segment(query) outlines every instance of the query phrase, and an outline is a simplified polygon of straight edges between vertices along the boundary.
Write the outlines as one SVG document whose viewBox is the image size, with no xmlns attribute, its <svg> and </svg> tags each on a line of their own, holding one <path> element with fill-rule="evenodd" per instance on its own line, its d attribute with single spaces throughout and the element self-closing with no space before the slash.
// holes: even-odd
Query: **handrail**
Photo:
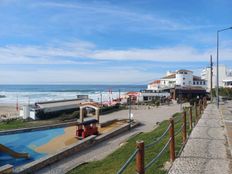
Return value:
<svg viewBox="0 0 232 174">
<path fill-rule="evenodd" d="M 185 146 L 185 142 L 181 147 L 178 153 L 177 152 L 177 157 L 181 156 L 180 155 L 180 154 Z"/>
<path fill-rule="evenodd" d="M 136 155 L 138 151 L 138 149 L 136 149 L 133 153 L 124 164 L 117 173 L 118 174 L 122 174 L 124 172 L 128 165 L 129 165 Z"/>
<path fill-rule="evenodd" d="M 184 126 L 183 124 L 175 133 L 175 136 L 179 134 L 182 130 Z"/>
<path fill-rule="evenodd" d="M 179 123 L 182 119 L 181 115 L 180 118 L 176 120 L 175 119 L 174 117 L 174 121 L 176 124 Z"/>
<path fill-rule="evenodd" d="M 170 157 L 170 161 L 173 162 L 175 159 L 175 154 L 176 154 L 175 150 L 177 150 L 175 147 L 175 138 L 181 131 L 182 133 L 182 143 L 180 149 L 177 154 L 178 157 L 183 150 L 183 149 L 186 143 L 188 138 L 189 138 L 187 134 L 192 131 L 192 123 L 193 113 L 192 115 L 193 108 L 189 113 L 189 123 L 187 117 L 188 117 L 187 112 L 188 111 L 184 111 L 181 116 L 173 117 L 171 118 L 168 126 L 162 134 L 162 135 L 157 138 L 153 139 L 149 144 L 145 145 L 143 141 L 139 142 L 139 144 L 137 144 L 137 148 L 131 155 L 123 165 L 117 173 L 118 174 L 122 174 L 135 157 L 136 155 L 136 171 L 139 173 L 145 173 L 146 170 L 151 167 L 154 163 L 158 161 L 169 145 L 170 147 L 170 154 L 169 152 Z M 166 144 L 162 145 L 162 149 L 144 166 L 144 160 L 145 156 L 144 154 L 144 150 L 149 148 L 160 142 L 162 140 L 167 140 Z M 169 138 L 168 140 L 164 137 L 166 136 L 169 131 Z M 200 117 L 198 119 L 201 117 L 202 113 L 201 111 L 198 116 L 197 114 L 196 117 Z M 176 130 L 174 130 L 175 125 L 176 125 L 178 124 L 177 128 L 180 128 Z M 190 126 L 189 130 L 187 127 L 189 127 Z M 204 109 L 202 106 L 202 110 Z"/>
<path fill-rule="evenodd" d="M 171 139 L 170 137 L 168 141 L 163 148 L 150 162 L 145 166 L 145 170 L 147 170 L 151 165 L 157 161 L 164 151 L 168 146 L 171 140 Z"/>
<path fill-rule="evenodd" d="M 145 149 L 146 149 L 156 144 L 162 139 L 164 138 L 164 137 L 168 132 L 171 126 L 170 123 L 168 127 L 166 130 L 165 130 L 163 134 L 154 141 L 146 145 L 145 144 Z"/>
</svg>

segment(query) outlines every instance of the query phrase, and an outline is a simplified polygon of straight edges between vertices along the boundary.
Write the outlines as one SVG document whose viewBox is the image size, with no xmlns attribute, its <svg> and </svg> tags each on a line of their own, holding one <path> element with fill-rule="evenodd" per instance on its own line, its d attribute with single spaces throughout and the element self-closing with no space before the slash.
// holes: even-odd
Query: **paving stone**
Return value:
<svg viewBox="0 0 232 174">
<path fill-rule="evenodd" d="M 196 126 L 192 133 L 190 137 L 193 138 L 198 138 L 213 139 L 224 139 L 224 133 L 223 128 L 219 127 L 221 128 L 215 127 L 206 127 Z"/>
<path fill-rule="evenodd" d="M 179 158 L 175 160 L 168 174 L 232 174 L 231 163 L 231 159 L 230 155 L 228 151 L 228 143 L 226 138 L 224 125 L 220 113 L 217 109 L 215 105 L 209 104 L 204 113 L 196 126 L 192 132 L 185 147 L 184 148 Z"/>
<path fill-rule="evenodd" d="M 173 166 L 169 172 L 169 174 L 231 174 L 230 172 L 229 163 L 230 165 L 230 160 L 226 159 L 217 160 L 213 159 L 199 158 L 179 158 L 174 162 Z"/>
<path fill-rule="evenodd" d="M 203 118 L 205 119 L 200 119 L 197 125 L 197 126 L 208 127 L 219 127 L 219 128 L 223 126 L 223 122 L 222 124 L 221 120 L 214 118 L 216 119 L 207 119 Z"/>
<path fill-rule="evenodd" d="M 188 144 L 187 142 L 186 146 L 181 155 L 181 157 L 189 157 L 210 158 L 226 158 L 226 151 L 225 144 L 225 140 L 218 140 L 200 139 L 189 139 Z M 217 152 L 220 151 L 220 153 Z"/>
</svg>

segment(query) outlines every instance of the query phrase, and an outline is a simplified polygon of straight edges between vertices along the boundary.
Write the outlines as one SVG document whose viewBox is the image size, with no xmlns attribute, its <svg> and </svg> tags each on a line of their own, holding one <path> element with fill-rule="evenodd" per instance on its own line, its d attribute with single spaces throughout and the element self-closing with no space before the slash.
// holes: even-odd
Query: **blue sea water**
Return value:
<svg viewBox="0 0 232 174">
<path fill-rule="evenodd" d="M 113 98 L 117 98 L 119 96 L 119 92 L 120 90 L 120 94 L 124 94 L 125 92 L 132 91 L 139 91 L 146 88 L 146 86 L 144 85 L 0 85 L 0 95 L 3 95 L 7 97 L 3 98 L 0 98 L 0 104 L 3 103 L 16 103 L 17 100 L 21 103 L 45 101 L 53 100 L 68 99 L 76 98 L 76 95 L 80 95 L 83 94 L 87 95 L 95 101 L 99 101 L 100 99 L 100 93 L 102 94 L 103 100 L 103 101 L 107 101 L 109 98 L 109 90 L 111 90 L 113 94 L 111 94 Z"/>
<path fill-rule="evenodd" d="M 54 128 L 56 129 L 52 129 L 40 131 L 36 131 L 20 133 L 0 136 L 0 143 L 17 152 L 22 152 L 31 154 L 30 155 L 30 159 L 16 159 L 2 152 L 0 152 L 0 166 L 7 164 L 11 164 L 15 166 L 17 166 L 25 164 L 40 158 L 47 155 L 48 154 L 43 153 L 39 153 L 34 150 L 35 148 L 47 143 L 48 142 L 54 138 L 63 134 L 64 134 L 64 128 Z"/>
<path fill-rule="evenodd" d="M 107 91 L 110 89 L 114 92 L 120 90 L 123 92 L 128 91 L 137 91 L 144 88 L 146 86 L 144 85 L 0 85 L 0 91 L 13 92 L 93 92 L 100 91 L 102 92 Z"/>
</svg>

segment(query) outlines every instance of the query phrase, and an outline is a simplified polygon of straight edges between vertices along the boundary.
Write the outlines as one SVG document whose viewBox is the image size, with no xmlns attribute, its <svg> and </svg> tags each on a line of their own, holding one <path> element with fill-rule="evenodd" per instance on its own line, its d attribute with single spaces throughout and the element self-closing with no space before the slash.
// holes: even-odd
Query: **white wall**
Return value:
<svg viewBox="0 0 232 174">
<path fill-rule="evenodd" d="M 185 86 L 189 86 L 193 84 L 193 76 L 192 72 L 188 72 L 184 71 L 185 72 L 179 71 L 181 72 L 177 72 L 176 77 L 176 85 Z"/>
<path fill-rule="evenodd" d="M 160 84 L 154 83 L 156 84 L 148 84 L 147 89 L 150 90 L 156 90 L 160 89 Z"/>
<path fill-rule="evenodd" d="M 231 76 L 231 70 L 226 68 L 226 66 L 224 65 L 220 65 L 219 68 L 219 86 L 222 87 L 223 87 L 225 83 L 222 81 L 231 77 L 230 74 Z M 210 80 L 211 82 L 210 75 L 210 68 L 206 68 L 202 70 L 202 72 L 201 76 L 203 80 L 204 78 L 207 82 L 207 88 L 210 89 Z M 217 84 L 216 85 L 217 79 L 217 70 L 215 65 L 213 68 L 213 80 L 212 87 L 215 88 Z"/>
</svg>

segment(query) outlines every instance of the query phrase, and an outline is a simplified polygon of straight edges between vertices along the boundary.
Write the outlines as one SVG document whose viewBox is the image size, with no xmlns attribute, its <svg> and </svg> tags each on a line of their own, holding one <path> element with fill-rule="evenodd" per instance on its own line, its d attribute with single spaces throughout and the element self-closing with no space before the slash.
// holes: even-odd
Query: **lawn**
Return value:
<svg viewBox="0 0 232 174">
<path fill-rule="evenodd" d="M 162 135 L 167 128 L 169 124 L 168 120 L 161 122 L 159 126 L 151 132 L 138 134 L 127 141 L 127 143 L 108 156 L 102 160 L 90 162 L 82 165 L 69 172 L 69 174 L 112 174 L 117 172 L 135 150 L 135 142 L 138 140 L 143 140 L 145 143 L 145 145 L 153 141 Z M 167 149 L 156 163 L 152 165 L 149 169 L 146 170 L 146 174 L 153 173 L 159 174 L 163 174 L 167 172 L 167 171 L 164 167 L 165 162 L 169 161 L 169 147 Z M 169 133 L 157 144 L 145 150 L 145 165 L 155 157 L 162 149 L 166 143 L 169 139 Z M 182 144 L 182 137 L 181 132 L 175 137 L 176 145 L 176 155 L 180 151 Z M 173 115 L 175 122 L 175 130 L 178 130 L 181 126 L 182 123 L 177 121 L 181 118 L 182 113 L 177 113 Z M 135 174 L 135 159 L 133 161 L 127 168 L 124 173 L 129 174 Z M 189 117 L 187 113 L 187 121 Z"/>
<path fill-rule="evenodd" d="M 0 131 L 7 130 L 15 129 L 24 128 L 36 127 L 41 126 L 54 124 L 61 123 L 61 121 L 57 120 L 51 120 L 53 119 L 47 120 L 30 121 L 29 121 L 21 119 L 12 119 L 14 120 L 9 120 L 0 122 Z"/>
</svg>

